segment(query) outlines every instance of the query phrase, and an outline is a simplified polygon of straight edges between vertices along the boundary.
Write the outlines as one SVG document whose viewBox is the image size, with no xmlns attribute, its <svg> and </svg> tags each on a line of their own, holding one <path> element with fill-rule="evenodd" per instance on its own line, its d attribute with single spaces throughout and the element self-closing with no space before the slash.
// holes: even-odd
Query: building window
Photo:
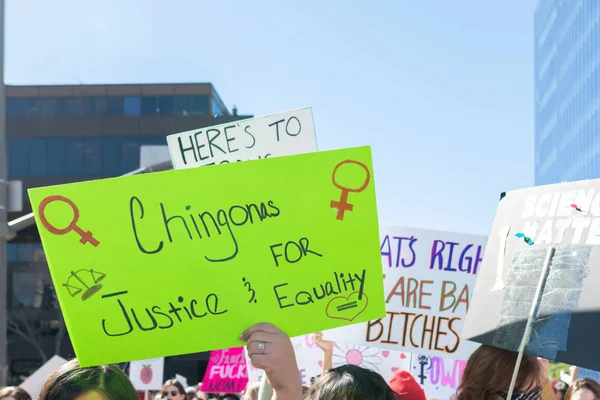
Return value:
<svg viewBox="0 0 600 400">
<path fill-rule="evenodd" d="M 66 176 L 67 148 L 66 140 L 62 138 L 49 138 L 47 141 L 47 156 L 46 171 L 48 176 Z"/>
<path fill-rule="evenodd" d="M 175 115 L 188 115 L 191 111 L 192 110 L 191 106 L 192 100 L 190 96 L 175 96 L 174 98 L 175 104 L 174 116 Z"/>
<path fill-rule="evenodd" d="M 84 99 L 80 98 L 70 98 L 66 100 L 67 116 L 82 116 L 86 115 L 88 110 L 84 106 Z"/>
<path fill-rule="evenodd" d="M 108 97 L 107 100 L 107 115 L 109 116 L 116 117 L 123 116 L 124 114 L 124 98 L 122 97 Z"/>
<path fill-rule="evenodd" d="M 27 149 L 28 139 L 7 139 L 8 161 L 8 173 L 9 177 L 24 177 L 28 176 L 28 147 Z"/>
<path fill-rule="evenodd" d="M 108 98 L 104 97 L 96 97 L 91 99 L 93 107 L 93 115 L 96 116 L 107 116 L 108 114 Z"/>
<path fill-rule="evenodd" d="M 121 175 L 121 139 L 117 138 L 102 138 L 102 171 L 104 176 L 116 176 Z"/>
<path fill-rule="evenodd" d="M 12 271 L 12 307 L 21 308 L 40 308 L 42 304 L 44 289 L 44 281 L 42 271 Z"/>
<path fill-rule="evenodd" d="M 211 106 L 211 112 L 213 115 L 220 116 L 224 115 L 224 113 L 222 109 L 219 105 L 217 101 L 213 98 L 212 97 Z"/>
<path fill-rule="evenodd" d="M 57 115 L 58 113 L 58 104 L 57 99 L 53 98 L 46 98 L 42 99 L 39 99 L 40 108 L 41 112 L 40 115 L 43 117 L 52 117 Z"/>
<path fill-rule="evenodd" d="M 127 116 L 139 116 L 141 113 L 141 98 L 136 96 L 137 97 L 125 97 L 124 100 L 124 115 Z"/>
<path fill-rule="evenodd" d="M 9 117 L 21 117 L 26 115 L 25 110 L 24 99 L 18 98 L 7 98 L 6 103 L 6 115 Z"/>
<path fill-rule="evenodd" d="M 67 159 L 66 168 L 68 176 L 85 176 L 84 161 L 84 145 L 83 140 L 77 140 L 68 140 L 67 145 Z"/>
<path fill-rule="evenodd" d="M 148 116 L 152 116 L 157 114 L 157 108 L 158 106 L 156 97 L 142 97 L 141 100 L 141 115 Z"/>
<path fill-rule="evenodd" d="M 29 176 L 38 177 L 47 175 L 46 168 L 47 158 L 46 139 L 39 138 L 35 138 L 30 140 L 29 165 Z"/>
<path fill-rule="evenodd" d="M 102 175 L 102 143 L 100 139 L 86 139 L 84 146 L 84 153 L 85 175 L 88 176 L 94 177 Z"/>
<path fill-rule="evenodd" d="M 10 262 L 14 262 L 18 261 L 18 243 L 12 243 L 8 242 L 6 247 L 7 249 L 7 261 Z"/>
<path fill-rule="evenodd" d="M 121 174 L 125 173 L 130 172 L 139 168 L 140 154 L 140 144 L 138 140 L 134 139 L 126 139 L 121 141 Z"/>
<path fill-rule="evenodd" d="M 192 99 L 192 114 L 209 114 L 210 110 L 209 109 L 209 97 L 207 96 L 193 96 Z"/>
</svg>

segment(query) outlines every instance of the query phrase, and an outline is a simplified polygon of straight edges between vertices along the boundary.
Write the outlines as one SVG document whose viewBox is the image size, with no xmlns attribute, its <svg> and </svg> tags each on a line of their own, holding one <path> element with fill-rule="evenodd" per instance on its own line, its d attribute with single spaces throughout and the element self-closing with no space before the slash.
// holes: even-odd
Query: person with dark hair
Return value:
<svg viewBox="0 0 600 400">
<path fill-rule="evenodd" d="M 536 400 L 541 398 L 544 383 L 548 380 L 546 371 L 536 357 L 524 355 L 521 362 L 512 399 L 507 399 L 507 393 L 509 389 L 514 367 L 517 361 L 518 353 L 488 346 L 483 344 L 472 354 L 467 362 L 457 394 L 457 400 L 503 399 L 508 400 Z"/>
<path fill-rule="evenodd" d="M 175 379 L 168 379 L 164 384 L 160 392 L 161 399 L 176 400 L 185 400 L 187 396 L 185 389 L 179 381 Z"/>
<path fill-rule="evenodd" d="M 38 400 L 139 400 L 139 397 L 132 385 L 129 379 L 118 367 L 110 365 L 106 365 L 94 367 L 81 368 L 76 358 L 63 365 L 54 372 L 50 376 L 42 387 Z"/>
<path fill-rule="evenodd" d="M 310 388 L 304 397 L 305 400 L 319 400 L 323 399 L 338 400 L 397 400 L 401 397 L 395 393 L 381 376 L 373 371 L 365 369 L 355 365 L 344 365 L 329 370 L 318 378 Z"/>
<path fill-rule="evenodd" d="M 218 398 L 221 400 L 240 400 L 239 396 L 238 396 L 235 394 L 225 394 L 221 396 Z"/>
<path fill-rule="evenodd" d="M 31 396 L 22 388 L 10 386 L 11 387 L 6 387 L 0 390 L 0 400 L 31 400 Z"/>
<path fill-rule="evenodd" d="M 579 379 L 572 383 L 571 387 L 567 391 L 565 396 L 565 400 L 600 400 L 600 384 L 592 379 L 585 378 Z"/>
</svg>

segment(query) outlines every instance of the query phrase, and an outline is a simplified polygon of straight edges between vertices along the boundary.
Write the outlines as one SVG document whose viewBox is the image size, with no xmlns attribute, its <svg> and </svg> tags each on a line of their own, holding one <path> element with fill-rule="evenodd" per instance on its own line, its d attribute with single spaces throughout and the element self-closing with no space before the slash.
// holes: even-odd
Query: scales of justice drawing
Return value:
<svg viewBox="0 0 600 400">
<path fill-rule="evenodd" d="M 63 285 L 68 290 L 71 297 L 75 297 L 83 291 L 80 300 L 85 301 L 98 292 L 103 287 L 100 283 L 106 276 L 106 274 L 92 269 L 81 269 L 76 271 L 72 271 L 67 281 Z"/>
</svg>

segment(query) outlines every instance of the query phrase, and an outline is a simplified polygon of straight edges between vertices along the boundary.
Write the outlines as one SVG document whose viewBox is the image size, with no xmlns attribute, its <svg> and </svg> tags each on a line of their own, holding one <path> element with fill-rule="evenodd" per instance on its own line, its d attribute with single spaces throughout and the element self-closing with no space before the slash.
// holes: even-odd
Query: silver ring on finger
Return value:
<svg viewBox="0 0 600 400">
<path fill-rule="evenodd" d="M 263 355 L 266 347 L 266 342 L 258 342 L 257 345 L 258 350 L 260 355 Z"/>
</svg>

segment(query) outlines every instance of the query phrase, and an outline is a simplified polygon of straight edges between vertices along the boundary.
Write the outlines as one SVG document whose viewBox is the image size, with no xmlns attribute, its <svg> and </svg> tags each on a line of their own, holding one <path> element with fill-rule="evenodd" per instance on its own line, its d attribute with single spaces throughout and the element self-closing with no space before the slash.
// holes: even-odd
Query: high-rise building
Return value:
<svg viewBox="0 0 600 400">
<path fill-rule="evenodd" d="M 144 85 L 8 86 L 6 107 L 7 129 L 7 157 L 9 184 L 9 221 L 32 211 L 27 196 L 27 188 L 118 176 L 151 164 L 169 160 L 165 135 L 247 118 L 252 116 L 238 116 L 235 108 L 232 116 L 211 84 L 151 84 Z M 42 364 L 42 354 L 48 359 L 57 353 L 66 358 L 74 355 L 57 303 L 38 232 L 35 225 L 22 231 L 7 244 L 8 272 L 8 358 L 13 385 L 18 376 L 27 376 Z M 208 356 L 200 354 L 168 358 L 164 373 L 173 377 L 176 372 L 195 380 L 206 362 Z M 150 292 L 164 288 L 148 288 Z"/>
<path fill-rule="evenodd" d="M 539 185 L 600 177 L 600 0 L 540 0 L 534 14 L 535 153 L 535 184 Z"/>
</svg>

